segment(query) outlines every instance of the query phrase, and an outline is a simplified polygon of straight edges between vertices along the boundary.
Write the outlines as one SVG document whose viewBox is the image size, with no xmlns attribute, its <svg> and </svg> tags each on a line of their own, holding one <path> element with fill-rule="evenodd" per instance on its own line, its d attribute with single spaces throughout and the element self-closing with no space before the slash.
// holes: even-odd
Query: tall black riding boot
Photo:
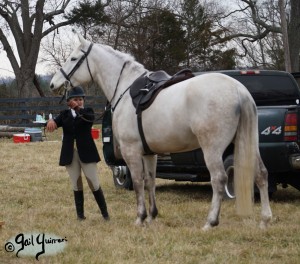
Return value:
<svg viewBox="0 0 300 264">
<path fill-rule="evenodd" d="M 77 219 L 79 220 L 83 220 L 87 217 L 84 216 L 84 200 L 83 191 L 74 191 L 75 207 L 76 205 Z"/>
<path fill-rule="evenodd" d="M 98 190 L 93 192 L 93 194 L 98 205 L 100 209 L 102 215 L 105 220 L 109 220 L 110 219 L 107 211 L 107 207 L 106 202 L 101 188 L 100 186 Z"/>
</svg>

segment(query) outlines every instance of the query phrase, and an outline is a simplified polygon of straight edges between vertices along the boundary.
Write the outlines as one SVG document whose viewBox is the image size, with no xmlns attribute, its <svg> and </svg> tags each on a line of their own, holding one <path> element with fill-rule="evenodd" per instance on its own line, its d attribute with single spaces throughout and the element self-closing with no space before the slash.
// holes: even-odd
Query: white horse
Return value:
<svg viewBox="0 0 300 264">
<path fill-rule="evenodd" d="M 261 159 L 258 146 L 258 123 L 255 103 L 247 89 L 239 82 L 225 75 L 217 73 L 208 73 L 189 79 L 162 90 L 149 108 L 142 112 L 142 123 L 146 141 L 151 150 L 155 153 L 172 153 L 188 151 L 201 147 L 210 176 L 213 193 L 211 207 L 203 231 L 219 224 L 219 214 L 227 176 L 223 164 L 222 155 L 229 144 L 233 142 L 235 146 L 234 154 L 236 206 L 237 213 L 241 215 L 251 215 L 253 205 L 253 190 L 254 180 L 259 189 L 261 201 L 261 227 L 266 228 L 272 217 L 268 194 L 267 171 Z M 156 155 L 144 155 L 144 150 L 138 128 L 135 108 L 128 90 L 132 83 L 145 72 L 150 74 L 143 66 L 134 60 L 132 56 L 115 50 L 108 46 L 99 44 L 92 44 L 77 33 L 79 43 L 61 69 L 52 78 L 50 88 L 57 93 L 62 93 L 63 89 L 69 89 L 73 86 L 84 85 L 92 80 L 100 86 L 113 109 L 113 132 L 122 156 L 130 170 L 137 201 L 137 217 L 136 224 L 142 224 L 147 217 L 145 201 L 145 188 L 149 193 L 149 222 L 158 215 L 155 198 Z M 65 86 L 66 82 L 71 85 Z"/>
</svg>

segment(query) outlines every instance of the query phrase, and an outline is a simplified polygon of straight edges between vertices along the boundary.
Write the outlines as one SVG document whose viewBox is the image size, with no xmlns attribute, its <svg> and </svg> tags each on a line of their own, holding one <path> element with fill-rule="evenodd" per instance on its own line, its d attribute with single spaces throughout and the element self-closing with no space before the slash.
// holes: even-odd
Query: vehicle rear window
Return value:
<svg viewBox="0 0 300 264">
<path fill-rule="evenodd" d="M 257 105 L 266 105 L 270 104 L 272 105 L 276 104 L 280 105 L 285 104 L 299 104 L 299 90 L 296 84 L 287 76 L 277 76 L 255 75 L 239 75 L 237 76 L 231 76 L 239 81 L 245 85 L 252 95 Z"/>
<path fill-rule="evenodd" d="M 292 73 L 292 74 L 298 85 L 299 88 L 300 86 L 300 72 L 294 72 L 296 73 Z"/>
</svg>

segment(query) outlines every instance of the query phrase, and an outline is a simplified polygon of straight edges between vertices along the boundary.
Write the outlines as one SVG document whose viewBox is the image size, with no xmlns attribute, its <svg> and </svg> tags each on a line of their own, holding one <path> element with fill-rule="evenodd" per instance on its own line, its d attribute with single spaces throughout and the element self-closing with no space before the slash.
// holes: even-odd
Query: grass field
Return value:
<svg viewBox="0 0 300 264">
<path fill-rule="evenodd" d="M 23 233 L 54 234 L 67 240 L 65 249 L 61 253 L 50 256 L 44 254 L 39 257 L 38 263 L 122 263 L 252 263 L 282 263 L 292 264 L 300 263 L 300 192 L 290 187 L 286 189 L 279 188 L 271 202 L 274 218 L 270 227 L 266 232 L 258 228 L 260 205 L 256 203 L 253 217 L 245 219 L 235 216 L 234 201 L 230 200 L 223 201 L 220 217 L 220 225 L 209 232 L 200 231 L 206 219 L 212 193 L 209 184 L 193 183 L 177 183 L 173 181 L 157 180 L 157 204 L 160 216 L 150 225 L 138 228 L 134 224 L 136 213 L 135 193 L 114 188 L 111 172 L 103 160 L 98 166 L 101 185 L 106 197 L 111 218 L 111 222 L 105 222 L 101 217 L 91 192 L 84 180 L 86 221 L 80 222 L 76 220 L 72 189 L 65 168 L 58 166 L 61 133 L 59 129 L 55 134 L 48 135 L 48 141 L 22 144 L 14 144 L 11 139 L 0 139 L 0 220 L 5 222 L 0 231 L 0 263 L 37 263 L 35 256 L 26 256 L 16 257 L 16 252 L 6 252 L 5 245 L 9 239 Z M 96 140 L 99 151 L 102 155 L 100 140 Z"/>
</svg>

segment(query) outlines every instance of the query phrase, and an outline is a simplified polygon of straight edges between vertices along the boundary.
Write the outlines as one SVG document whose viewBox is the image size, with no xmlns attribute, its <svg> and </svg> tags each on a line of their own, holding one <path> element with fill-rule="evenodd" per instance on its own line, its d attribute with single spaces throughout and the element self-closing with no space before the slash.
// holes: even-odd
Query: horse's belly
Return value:
<svg viewBox="0 0 300 264">
<path fill-rule="evenodd" d="M 181 135 L 177 134 L 176 135 L 170 134 L 167 136 L 163 136 L 165 135 L 158 134 L 156 139 L 146 139 L 149 146 L 151 150 L 157 153 L 172 153 L 188 151 L 198 148 L 199 148 L 199 144 L 196 137 L 192 136 L 193 137 L 185 137 Z"/>
<path fill-rule="evenodd" d="M 160 112 L 160 114 L 151 116 L 151 114 L 147 115 L 145 111 L 143 118 L 143 128 L 146 140 L 151 150 L 158 153 L 176 152 L 180 152 L 187 151 L 194 149 L 199 148 L 199 143 L 196 136 L 192 131 L 189 122 L 188 117 L 185 118 L 183 112 L 179 117 L 177 114 L 173 114 Z"/>
</svg>

